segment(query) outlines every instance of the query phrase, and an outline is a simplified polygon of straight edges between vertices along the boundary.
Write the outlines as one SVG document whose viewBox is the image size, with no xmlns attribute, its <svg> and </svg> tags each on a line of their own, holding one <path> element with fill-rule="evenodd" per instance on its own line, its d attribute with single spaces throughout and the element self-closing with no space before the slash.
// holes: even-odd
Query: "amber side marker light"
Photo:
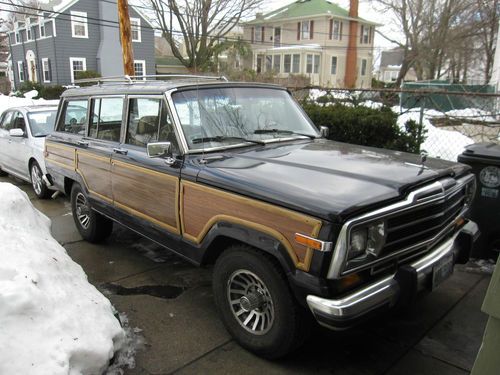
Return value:
<svg viewBox="0 0 500 375">
<path fill-rule="evenodd" d="M 319 240 L 313 238 L 299 233 L 296 233 L 294 237 L 295 241 L 300 244 L 309 248 L 314 249 L 320 251 L 330 251 L 331 249 L 332 243 Z"/>
<path fill-rule="evenodd" d="M 461 226 L 465 223 L 465 219 L 462 217 L 460 217 L 456 219 L 455 223 L 457 227 Z"/>
</svg>

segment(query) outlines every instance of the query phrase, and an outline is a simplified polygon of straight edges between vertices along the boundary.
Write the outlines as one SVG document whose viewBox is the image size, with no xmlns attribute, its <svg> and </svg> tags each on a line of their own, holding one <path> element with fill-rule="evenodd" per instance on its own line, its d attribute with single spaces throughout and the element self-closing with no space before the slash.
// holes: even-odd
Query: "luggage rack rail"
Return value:
<svg viewBox="0 0 500 375">
<path fill-rule="evenodd" d="M 227 82 L 229 80 L 224 76 L 207 76 L 201 75 L 179 74 L 164 74 L 160 75 L 149 75 L 131 76 L 127 75 L 121 76 L 116 76 L 102 77 L 83 79 L 74 80 L 74 85 L 81 84 L 90 83 L 94 83 L 98 85 L 109 84 L 121 84 L 125 83 L 128 84 L 143 83 L 147 81 L 154 81 L 168 79 L 182 79 L 191 80 L 195 79 L 204 80 L 214 80 L 223 81 Z"/>
</svg>

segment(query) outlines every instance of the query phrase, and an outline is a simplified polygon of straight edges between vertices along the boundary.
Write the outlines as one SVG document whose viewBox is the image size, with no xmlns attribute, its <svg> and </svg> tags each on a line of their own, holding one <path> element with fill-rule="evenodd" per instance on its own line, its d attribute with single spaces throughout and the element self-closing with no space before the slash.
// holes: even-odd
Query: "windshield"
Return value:
<svg viewBox="0 0 500 375">
<path fill-rule="evenodd" d="M 57 110 L 55 108 L 54 110 L 37 112 L 32 112 L 28 113 L 28 117 L 31 130 L 32 136 L 37 137 L 42 137 L 46 136 L 53 131 L 56 117 Z"/>
<path fill-rule="evenodd" d="M 172 98 L 184 132 L 189 148 L 195 150 L 239 144 L 246 142 L 253 143 L 260 143 L 287 138 L 319 137 L 316 129 L 286 91 L 266 88 L 250 88 L 234 87 L 225 88 L 196 89 L 174 93 Z"/>
</svg>

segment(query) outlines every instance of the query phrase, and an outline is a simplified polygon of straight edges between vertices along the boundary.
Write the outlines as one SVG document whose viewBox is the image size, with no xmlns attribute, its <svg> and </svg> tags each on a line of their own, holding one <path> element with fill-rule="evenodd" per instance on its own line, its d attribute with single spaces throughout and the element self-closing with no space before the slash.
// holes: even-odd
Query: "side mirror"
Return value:
<svg viewBox="0 0 500 375">
<path fill-rule="evenodd" d="M 9 131 L 9 135 L 12 137 L 24 137 L 25 134 L 23 130 L 19 128 L 14 128 L 16 129 L 10 129 Z"/>
<path fill-rule="evenodd" d="M 167 157 L 171 156 L 171 143 L 169 142 L 154 142 L 152 143 L 148 143 L 147 146 L 147 151 L 148 157 L 153 158 L 163 157 Z"/>
<path fill-rule="evenodd" d="M 320 126 L 320 133 L 322 138 L 327 138 L 329 134 L 329 128 L 325 126 Z"/>
</svg>

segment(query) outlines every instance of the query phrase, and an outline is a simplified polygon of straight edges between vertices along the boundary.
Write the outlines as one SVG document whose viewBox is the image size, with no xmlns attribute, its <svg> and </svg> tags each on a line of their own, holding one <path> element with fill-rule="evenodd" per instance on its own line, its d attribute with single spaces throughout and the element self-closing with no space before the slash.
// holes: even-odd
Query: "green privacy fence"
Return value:
<svg viewBox="0 0 500 375">
<path fill-rule="evenodd" d="M 487 85 L 472 85 L 454 84 L 444 81 L 421 81 L 419 82 L 407 82 L 402 85 L 402 90 L 425 90 L 426 94 L 412 93 L 401 93 L 401 106 L 405 108 L 411 108 L 424 107 L 428 109 L 435 109 L 439 111 L 446 112 L 452 110 L 470 108 L 476 108 L 491 112 L 495 106 L 495 98 L 481 96 L 475 94 L 490 93 L 495 93 L 495 86 Z M 455 95 L 451 93 L 468 93 L 471 95 Z M 433 94 L 428 91 L 439 91 L 439 93 Z M 443 91 L 447 91 L 451 94 L 444 94 Z"/>
</svg>

